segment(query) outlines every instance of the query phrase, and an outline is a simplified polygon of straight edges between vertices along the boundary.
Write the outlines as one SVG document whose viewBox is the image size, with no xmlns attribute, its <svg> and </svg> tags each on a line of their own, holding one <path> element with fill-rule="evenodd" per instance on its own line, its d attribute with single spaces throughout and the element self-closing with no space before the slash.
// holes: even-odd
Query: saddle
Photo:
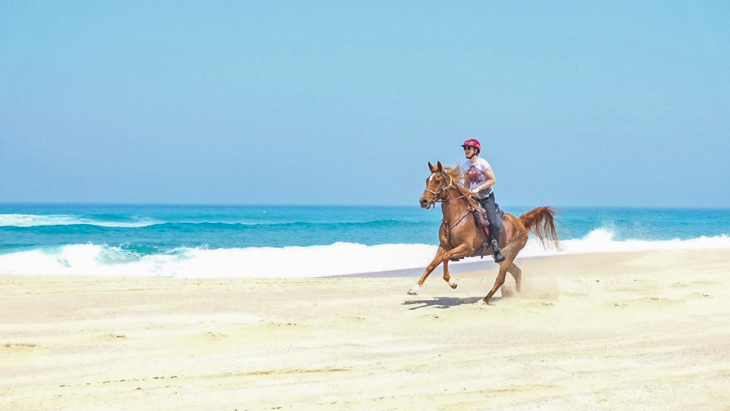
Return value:
<svg viewBox="0 0 730 411">
<path fill-rule="evenodd" d="M 475 220 L 477 229 L 481 228 L 484 232 L 488 240 L 490 233 L 489 227 L 490 226 L 485 208 L 481 208 L 470 209 Z M 504 212 L 500 209 L 499 205 L 495 203 L 496 218 L 498 227 L 501 230 L 503 226 L 503 222 Z M 479 255 L 483 258 L 490 245 L 488 241 L 486 241 L 474 256 Z M 451 261 L 459 261 L 461 258 L 452 258 Z"/>
<path fill-rule="evenodd" d="M 489 222 L 487 216 L 486 210 L 482 208 L 473 209 L 473 213 L 477 226 L 485 229 L 485 232 L 488 236 L 489 232 Z M 498 227 L 497 228 L 501 230 L 502 228 L 504 212 L 500 209 L 499 205 L 495 203 L 496 219 L 497 221 L 495 222 Z"/>
</svg>

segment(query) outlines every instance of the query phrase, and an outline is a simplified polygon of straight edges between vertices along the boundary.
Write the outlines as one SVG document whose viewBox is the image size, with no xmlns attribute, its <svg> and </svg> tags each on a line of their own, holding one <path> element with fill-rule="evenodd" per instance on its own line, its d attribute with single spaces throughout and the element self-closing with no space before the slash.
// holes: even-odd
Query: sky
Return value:
<svg viewBox="0 0 730 411">
<path fill-rule="evenodd" d="M 495 191 L 499 204 L 519 206 L 658 207 L 730 207 L 730 24 L 730 1 L 181 1 L 57 1 L 3 0 L 0 4 L 0 202 L 417 205 L 428 175 L 427 162 L 453 166 L 465 160 L 460 144 L 468 138 L 479 138 L 497 179 Z"/>
</svg>

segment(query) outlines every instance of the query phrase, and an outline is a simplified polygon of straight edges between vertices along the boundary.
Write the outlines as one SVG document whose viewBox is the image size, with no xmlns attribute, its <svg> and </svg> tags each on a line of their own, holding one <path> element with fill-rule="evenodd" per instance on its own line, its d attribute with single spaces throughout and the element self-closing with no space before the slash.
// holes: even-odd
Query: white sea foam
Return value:
<svg viewBox="0 0 730 411">
<path fill-rule="evenodd" d="M 726 235 L 711 237 L 703 237 L 685 240 L 676 239 L 660 241 L 656 240 L 615 240 L 613 232 L 607 229 L 597 229 L 592 231 L 582 239 L 574 239 L 561 241 L 562 251 L 548 250 L 543 249 L 535 239 L 531 239 L 525 248 L 519 255 L 524 256 L 543 256 L 563 254 L 645 251 L 702 249 L 725 248 L 730 248 L 730 238 Z"/>
<path fill-rule="evenodd" d="M 153 276 L 195 278 L 218 277 L 311 277 L 372 272 L 417 267 L 429 262 L 436 250 L 435 246 L 414 244 L 369 246 L 349 243 L 336 243 L 328 246 L 296 247 L 275 248 L 271 247 L 209 250 L 205 249 L 181 248 L 169 253 L 142 256 L 114 247 L 94 245 L 69 245 L 50 250 L 30 250 L 0 255 L 0 274 L 33 274 L 97 276 L 129 276 L 142 277 Z"/>
<path fill-rule="evenodd" d="M 75 225 L 84 224 L 101 226 L 106 227 L 123 227 L 127 228 L 142 227 L 156 224 L 156 222 L 149 220 L 132 221 L 126 222 L 102 221 L 69 215 L 43 215 L 21 214 L 0 214 L 0 227 L 24 227 L 45 226 L 68 225 Z"/>
<path fill-rule="evenodd" d="M 5 274 L 152 277 L 217 278 L 316 277 L 375 272 L 413 268 L 425 268 L 438 250 L 436 246 L 419 244 L 392 244 L 368 246 L 350 243 L 336 243 L 326 246 L 272 248 L 272 247 L 228 249 L 182 248 L 165 253 L 143 256 L 121 248 L 89 244 L 64 246 L 52 249 L 22 251 L 0 254 L 0 273 Z M 637 240 L 615 241 L 610 231 L 598 228 L 582 239 L 562 241 L 563 251 L 545 250 L 533 238 L 519 256 L 531 257 L 565 254 L 633 251 L 707 249 L 730 249 L 730 237 L 725 235 L 714 237 L 702 237 L 688 240 L 646 241 Z"/>
</svg>

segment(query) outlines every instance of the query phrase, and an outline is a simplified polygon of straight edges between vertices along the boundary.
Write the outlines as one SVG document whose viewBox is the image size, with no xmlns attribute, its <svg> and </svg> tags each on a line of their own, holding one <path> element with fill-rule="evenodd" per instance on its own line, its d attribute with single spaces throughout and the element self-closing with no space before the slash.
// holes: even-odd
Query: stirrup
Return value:
<svg viewBox="0 0 730 411">
<path fill-rule="evenodd" d="M 494 260 L 496 263 L 500 263 L 506 260 L 503 254 L 499 251 L 498 251 L 494 253 Z"/>
<path fill-rule="evenodd" d="M 494 260 L 496 263 L 500 263 L 504 261 L 505 259 L 504 255 L 501 252 L 499 248 L 498 243 L 496 239 L 493 239 L 491 243 L 492 243 L 493 251 L 493 256 Z"/>
</svg>

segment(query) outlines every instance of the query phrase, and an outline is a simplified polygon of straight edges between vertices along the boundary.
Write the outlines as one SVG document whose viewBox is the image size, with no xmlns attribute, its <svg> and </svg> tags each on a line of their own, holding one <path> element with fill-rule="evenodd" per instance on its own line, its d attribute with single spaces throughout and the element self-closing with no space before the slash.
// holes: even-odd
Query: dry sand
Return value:
<svg viewBox="0 0 730 411">
<path fill-rule="evenodd" d="M 577 255 L 522 261 L 524 288 L 522 296 L 497 296 L 490 307 L 473 304 L 486 294 L 495 277 L 495 270 L 463 275 L 459 287 L 452 291 L 441 278 L 438 268 L 416 297 L 405 294 L 417 278 L 349 278 L 258 280 L 114 279 L 0 276 L 0 410 L 260 410 L 285 409 L 350 410 L 617 410 L 730 410 L 730 252 L 726 250 Z"/>
</svg>

